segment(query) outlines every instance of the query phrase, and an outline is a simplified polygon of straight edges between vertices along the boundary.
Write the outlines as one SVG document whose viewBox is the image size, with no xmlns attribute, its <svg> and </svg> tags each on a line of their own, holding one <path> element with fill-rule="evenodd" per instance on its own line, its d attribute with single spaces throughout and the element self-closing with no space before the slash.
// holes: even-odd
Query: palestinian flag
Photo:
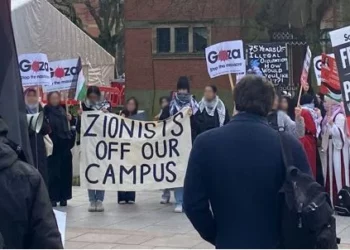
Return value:
<svg viewBox="0 0 350 250">
<path fill-rule="evenodd" d="M 78 67 L 76 68 L 80 69 L 78 76 L 76 89 L 75 98 L 73 99 L 81 101 L 85 100 L 87 91 L 86 81 L 83 72 L 81 62 L 81 58 L 79 58 L 78 63 Z"/>
<path fill-rule="evenodd" d="M 27 122 L 23 91 L 18 64 L 18 60 L 15 42 L 11 20 L 11 15 L 10 0 L 0 0 L 0 46 L 1 50 L 0 63 L 0 115 L 4 120 L 8 126 L 8 138 L 21 147 L 25 155 L 27 162 L 31 164 L 33 162 L 29 140 L 28 131 L 28 126 Z"/>
</svg>

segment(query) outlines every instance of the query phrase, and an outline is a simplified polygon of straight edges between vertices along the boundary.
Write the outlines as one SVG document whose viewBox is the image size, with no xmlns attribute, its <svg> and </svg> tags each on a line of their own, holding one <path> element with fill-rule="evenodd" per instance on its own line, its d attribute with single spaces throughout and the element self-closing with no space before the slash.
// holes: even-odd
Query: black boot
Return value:
<svg viewBox="0 0 350 250">
<path fill-rule="evenodd" d="M 67 201 L 60 201 L 60 206 L 64 207 L 67 206 Z"/>
<path fill-rule="evenodd" d="M 52 207 L 57 207 L 57 202 L 53 201 L 51 201 Z"/>
</svg>

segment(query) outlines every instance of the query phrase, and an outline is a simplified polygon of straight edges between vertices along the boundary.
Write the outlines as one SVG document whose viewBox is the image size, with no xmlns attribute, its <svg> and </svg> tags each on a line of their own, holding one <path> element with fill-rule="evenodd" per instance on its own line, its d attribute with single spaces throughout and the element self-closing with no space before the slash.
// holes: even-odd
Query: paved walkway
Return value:
<svg viewBox="0 0 350 250">
<path fill-rule="evenodd" d="M 184 214 L 174 214 L 172 205 L 163 205 L 159 204 L 160 192 L 146 192 L 138 193 L 136 198 L 137 203 L 133 205 L 116 205 L 116 192 L 106 192 L 104 213 L 91 213 L 87 212 L 88 202 L 87 191 L 83 189 L 74 187 L 73 192 L 74 199 L 70 201 L 67 208 L 58 208 L 58 210 L 67 211 L 67 226 L 65 248 L 121 249 L 122 248 L 126 249 L 175 248 L 194 248 L 209 249 L 213 247 L 202 240 L 187 219 Z M 350 218 L 337 217 L 337 228 L 339 236 L 342 238 L 342 248 L 350 248 Z"/>
</svg>

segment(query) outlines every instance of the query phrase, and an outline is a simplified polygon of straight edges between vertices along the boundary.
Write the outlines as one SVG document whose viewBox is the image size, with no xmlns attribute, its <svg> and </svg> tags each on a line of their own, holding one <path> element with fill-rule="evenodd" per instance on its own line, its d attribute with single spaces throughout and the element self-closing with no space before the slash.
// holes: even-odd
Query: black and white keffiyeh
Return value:
<svg viewBox="0 0 350 250">
<path fill-rule="evenodd" d="M 220 127 L 224 125 L 226 113 L 226 109 L 224 104 L 218 96 L 216 96 L 215 99 L 210 102 L 209 102 L 203 97 L 200 103 L 199 104 L 199 108 L 200 112 L 203 112 L 204 108 L 209 116 L 214 116 L 215 114 L 215 110 L 217 110 L 219 118 Z"/>
<path fill-rule="evenodd" d="M 86 107 L 93 110 L 97 110 L 98 112 L 98 110 L 107 109 L 107 111 L 110 107 L 110 103 L 108 101 L 104 100 L 100 101 L 95 103 L 96 102 L 92 102 L 87 99 L 86 99 L 84 103 Z"/>
<path fill-rule="evenodd" d="M 194 116 L 198 110 L 198 104 L 195 100 L 191 94 L 177 93 L 176 93 L 173 100 L 171 101 L 170 106 L 170 114 L 171 116 L 174 115 L 181 110 L 186 107 L 190 107 L 192 109 L 192 113 Z"/>
</svg>

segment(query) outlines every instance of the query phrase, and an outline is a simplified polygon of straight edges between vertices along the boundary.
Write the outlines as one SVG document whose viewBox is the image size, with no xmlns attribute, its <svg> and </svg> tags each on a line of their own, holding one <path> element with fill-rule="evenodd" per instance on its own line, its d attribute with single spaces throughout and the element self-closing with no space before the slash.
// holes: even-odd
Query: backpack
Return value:
<svg viewBox="0 0 350 250">
<path fill-rule="evenodd" d="M 292 249 L 312 249 L 316 248 L 321 249 L 337 249 L 336 222 L 333 216 L 334 211 L 328 194 L 321 185 L 316 182 L 310 175 L 302 172 L 293 165 L 293 157 L 287 145 L 288 138 L 282 133 L 280 133 L 283 160 L 286 168 L 286 174 L 284 183 L 280 191 L 282 201 L 281 204 L 281 232 L 280 247 Z"/>
<path fill-rule="evenodd" d="M 338 194 L 338 198 L 335 205 L 335 211 L 336 211 L 338 215 L 345 216 L 350 216 L 350 187 L 345 186 L 340 190 Z"/>
<path fill-rule="evenodd" d="M 274 111 L 268 115 L 267 118 L 269 126 L 273 128 L 275 130 L 280 132 L 284 132 L 285 130 L 286 129 L 282 126 L 279 126 L 278 121 L 278 111 Z"/>
</svg>

